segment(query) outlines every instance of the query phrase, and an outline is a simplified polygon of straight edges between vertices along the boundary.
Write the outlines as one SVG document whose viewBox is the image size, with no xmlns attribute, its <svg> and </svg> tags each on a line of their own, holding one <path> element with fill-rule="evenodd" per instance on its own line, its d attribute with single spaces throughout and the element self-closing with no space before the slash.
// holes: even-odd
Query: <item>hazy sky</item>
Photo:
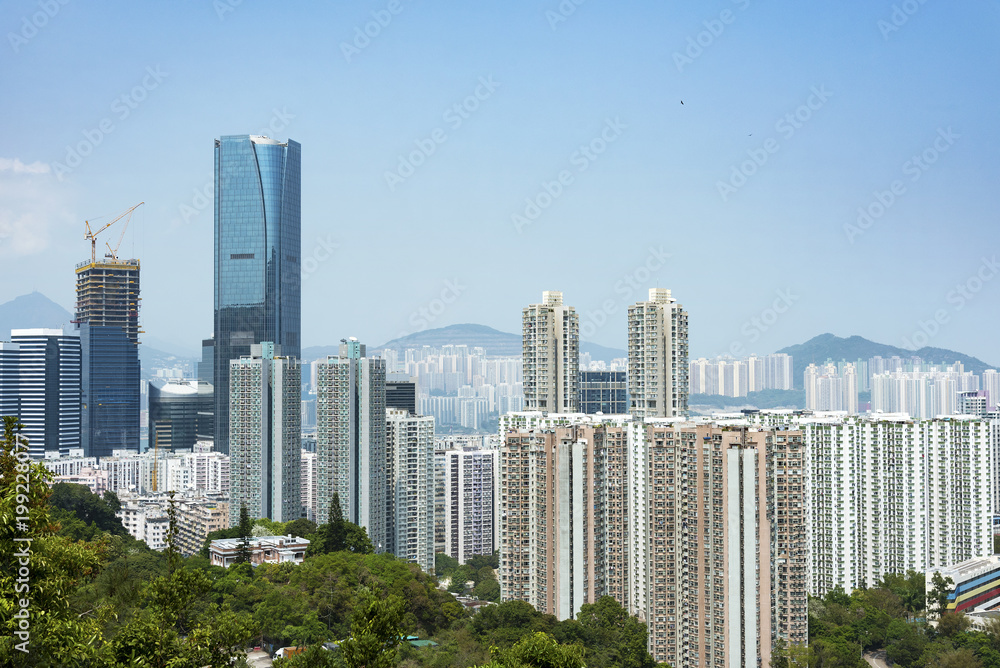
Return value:
<svg viewBox="0 0 1000 668">
<path fill-rule="evenodd" d="M 683 3 L 583 1 L 465 3 L 394 0 L 324 3 L 211 0 L 166 3 L 9 0 L 0 5 L 0 109 L 0 302 L 36 289 L 69 308 L 74 300 L 74 265 L 90 256 L 83 220 L 101 222 L 143 200 L 119 252 L 142 259 L 142 321 L 147 337 L 193 352 L 212 331 L 212 141 L 222 134 L 261 133 L 302 144 L 303 343 L 326 344 L 352 334 L 374 345 L 418 329 L 472 321 L 517 333 L 521 306 L 540 300 L 542 290 L 558 290 L 580 311 L 585 340 L 624 348 L 626 307 L 654 286 L 668 287 L 690 313 L 691 357 L 729 352 L 769 352 L 824 332 L 957 349 L 998 364 L 1000 207 L 1000 48 L 1000 4 L 983 1 L 898 0 L 821 3 L 745 0 Z"/>
</svg>

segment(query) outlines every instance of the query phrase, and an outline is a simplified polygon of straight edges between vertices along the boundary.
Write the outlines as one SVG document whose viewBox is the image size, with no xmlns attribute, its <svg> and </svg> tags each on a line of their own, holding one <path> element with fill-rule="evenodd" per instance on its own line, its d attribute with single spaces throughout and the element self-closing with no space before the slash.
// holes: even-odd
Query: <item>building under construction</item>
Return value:
<svg viewBox="0 0 1000 668">
<path fill-rule="evenodd" d="M 117 327 L 123 330 L 131 343 L 138 345 L 139 326 L 138 321 L 140 282 L 140 264 L 137 259 L 121 260 L 106 258 L 102 260 L 79 263 L 76 268 L 76 321 L 89 323 L 93 326 Z"/>
<path fill-rule="evenodd" d="M 81 442 L 86 456 L 102 457 L 111 456 L 115 449 L 139 450 L 140 406 L 140 366 L 138 353 L 140 286 L 140 262 L 136 259 L 120 260 L 116 255 L 132 212 L 140 205 L 136 205 L 93 233 L 88 222 L 85 238 L 92 244 L 91 260 L 76 265 L 76 322 L 80 332 L 82 355 L 82 399 Z M 96 259 L 96 235 L 125 217 L 118 245 L 113 248 L 108 243 L 108 252 L 102 260 Z"/>
</svg>

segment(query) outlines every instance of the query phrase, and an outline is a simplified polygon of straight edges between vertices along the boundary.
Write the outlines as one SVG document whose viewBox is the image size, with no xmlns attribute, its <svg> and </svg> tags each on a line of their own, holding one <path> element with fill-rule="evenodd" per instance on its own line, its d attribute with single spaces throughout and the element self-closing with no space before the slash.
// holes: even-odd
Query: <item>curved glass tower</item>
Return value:
<svg viewBox="0 0 1000 668">
<path fill-rule="evenodd" d="M 253 135 L 221 136 L 215 141 L 214 280 L 214 362 L 215 451 L 229 452 L 229 379 L 230 361 L 250 354 L 250 346 L 265 341 L 277 342 L 289 357 L 300 357 L 301 297 L 301 224 L 300 145 L 292 140 L 282 143 L 266 137 Z"/>
</svg>

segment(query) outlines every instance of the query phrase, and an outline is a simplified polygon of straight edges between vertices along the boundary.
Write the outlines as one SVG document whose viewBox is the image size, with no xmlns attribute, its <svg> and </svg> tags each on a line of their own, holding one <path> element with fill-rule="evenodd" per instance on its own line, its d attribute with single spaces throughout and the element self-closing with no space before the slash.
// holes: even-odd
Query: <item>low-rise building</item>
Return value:
<svg viewBox="0 0 1000 668">
<path fill-rule="evenodd" d="M 250 539 L 250 563 L 255 566 L 267 563 L 302 563 L 310 541 L 305 538 L 290 536 L 271 536 L 255 537 Z M 210 560 L 212 565 L 228 568 L 232 564 L 237 562 L 242 545 L 242 538 L 212 540 L 210 547 Z"/>
</svg>

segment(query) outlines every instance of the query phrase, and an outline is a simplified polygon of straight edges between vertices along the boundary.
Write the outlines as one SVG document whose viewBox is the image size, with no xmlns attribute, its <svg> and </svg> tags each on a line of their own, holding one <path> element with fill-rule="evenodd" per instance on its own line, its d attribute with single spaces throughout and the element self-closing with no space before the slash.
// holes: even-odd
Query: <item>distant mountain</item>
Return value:
<svg viewBox="0 0 1000 668">
<path fill-rule="evenodd" d="M 522 351 L 522 337 L 518 334 L 502 332 L 487 326 L 475 324 L 458 324 L 439 328 L 425 330 L 392 340 L 380 346 L 371 348 L 372 352 L 390 349 L 400 351 L 410 348 L 420 348 L 424 346 L 439 347 L 446 345 L 465 345 L 470 348 L 483 347 L 489 356 L 520 356 Z M 624 350 L 611 348 L 588 342 L 581 342 L 581 352 L 590 354 L 592 359 L 608 361 L 612 359 L 627 356 Z M 302 352 L 303 359 L 310 360 L 338 353 L 338 345 L 307 347 Z"/>
<path fill-rule="evenodd" d="M 961 362 L 966 370 L 979 374 L 990 368 L 997 368 L 978 359 L 952 350 L 930 347 L 925 347 L 914 351 L 890 345 L 877 343 L 858 336 L 843 338 L 827 333 L 815 337 L 804 343 L 787 347 L 777 351 L 793 356 L 793 383 L 795 388 L 802 388 L 804 372 L 810 363 L 820 364 L 828 360 L 838 361 L 842 360 L 853 361 L 877 356 L 888 357 L 897 356 L 905 358 L 917 356 L 930 363 L 946 363 Z"/>
<path fill-rule="evenodd" d="M 40 292 L 33 292 L 26 295 L 22 295 L 0 305 L 0 340 L 9 340 L 11 329 L 46 328 L 63 328 L 68 329 L 72 328 L 71 321 L 73 317 L 66 309 L 49 299 Z"/>
</svg>

